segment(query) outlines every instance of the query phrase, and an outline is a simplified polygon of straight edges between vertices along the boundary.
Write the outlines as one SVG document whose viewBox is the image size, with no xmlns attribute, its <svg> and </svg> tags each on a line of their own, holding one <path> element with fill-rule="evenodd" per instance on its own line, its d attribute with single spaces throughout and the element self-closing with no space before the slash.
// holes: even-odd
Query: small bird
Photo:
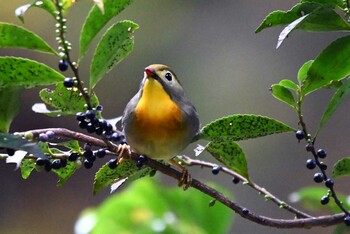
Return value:
<svg viewBox="0 0 350 234">
<path fill-rule="evenodd" d="M 190 183 L 191 178 L 186 169 L 175 161 L 173 158 L 187 147 L 198 133 L 200 124 L 197 111 L 185 93 L 174 72 L 168 66 L 160 64 L 154 64 L 145 68 L 144 73 L 144 77 L 141 83 L 139 90 L 133 98 L 128 103 L 124 111 L 122 119 L 122 125 L 126 140 L 133 152 L 144 155 L 155 160 L 167 160 L 180 167 L 183 171 L 183 176 L 185 181 L 179 181 L 180 185 Z"/>
</svg>

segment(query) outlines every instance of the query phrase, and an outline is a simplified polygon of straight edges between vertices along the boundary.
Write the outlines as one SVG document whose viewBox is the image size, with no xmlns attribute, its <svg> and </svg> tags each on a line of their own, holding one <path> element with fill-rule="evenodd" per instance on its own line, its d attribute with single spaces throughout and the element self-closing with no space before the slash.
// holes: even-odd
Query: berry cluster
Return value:
<svg viewBox="0 0 350 234">
<path fill-rule="evenodd" d="M 219 174 L 219 173 L 222 169 L 222 167 L 220 166 L 213 166 L 212 169 L 212 174 L 215 175 Z M 237 177 L 233 177 L 232 180 L 232 181 L 234 184 L 238 184 L 240 181 L 241 180 Z"/>
<path fill-rule="evenodd" d="M 46 142 L 50 139 L 54 137 L 55 133 L 52 131 L 50 130 L 44 133 L 40 133 L 37 139 L 38 139 L 38 141 Z"/>
<path fill-rule="evenodd" d="M 67 165 L 67 160 L 65 159 L 55 159 L 51 160 L 49 159 L 45 159 L 38 157 L 40 158 L 37 158 L 35 163 L 37 167 L 38 170 L 41 170 L 42 168 L 46 171 L 48 172 L 52 170 L 53 169 L 57 170 L 61 168 L 65 168 Z M 47 158 L 50 158 L 50 155 L 47 155 Z"/>
</svg>

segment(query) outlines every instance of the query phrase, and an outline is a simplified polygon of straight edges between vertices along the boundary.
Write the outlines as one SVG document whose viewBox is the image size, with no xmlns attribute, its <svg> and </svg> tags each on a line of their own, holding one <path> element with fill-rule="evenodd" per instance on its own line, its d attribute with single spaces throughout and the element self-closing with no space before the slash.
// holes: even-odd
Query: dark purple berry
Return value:
<svg viewBox="0 0 350 234">
<path fill-rule="evenodd" d="M 249 210 L 247 208 L 243 208 L 242 211 L 243 215 L 245 215 L 245 216 L 249 214 Z"/>
<path fill-rule="evenodd" d="M 95 125 L 94 127 L 93 123 L 89 122 L 91 123 L 88 123 L 86 128 L 89 133 L 94 133 L 95 131 Z"/>
<path fill-rule="evenodd" d="M 327 165 L 325 163 L 321 162 L 320 163 L 320 168 L 323 170 L 327 170 Z"/>
<path fill-rule="evenodd" d="M 82 122 L 81 120 L 78 124 L 81 129 L 86 129 L 88 124 L 84 119 Z"/>
<path fill-rule="evenodd" d="M 96 161 L 96 156 L 94 155 L 86 159 L 92 162 Z"/>
<path fill-rule="evenodd" d="M 45 163 L 44 167 L 45 171 L 49 172 L 50 170 L 51 172 L 52 167 L 52 163 L 48 160 L 46 160 Z"/>
<path fill-rule="evenodd" d="M 67 161 L 68 160 L 64 159 L 59 160 L 61 161 L 61 168 L 63 168 L 67 166 Z"/>
<path fill-rule="evenodd" d="M 83 163 L 84 167 L 87 169 L 88 169 L 92 168 L 93 164 L 94 163 L 88 160 L 86 158 Z"/>
<path fill-rule="evenodd" d="M 79 153 L 74 152 L 72 153 L 68 156 L 68 161 L 72 161 L 70 162 L 76 161 L 79 155 L 77 154 Z"/>
<path fill-rule="evenodd" d="M 67 70 L 69 66 L 68 62 L 65 60 L 60 60 L 59 63 L 58 68 L 59 66 L 59 70 L 63 72 Z"/>
<path fill-rule="evenodd" d="M 317 151 L 317 156 L 320 158 L 325 158 L 327 155 L 328 154 L 324 151 L 326 150 L 320 149 Z"/>
<path fill-rule="evenodd" d="M 311 170 L 315 168 L 316 166 L 316 161 L 312 159 L 308 159 L 306 162 L 306 167 Z"/>
<path fill-rule="evenodd" d="M 125 140 L 127 139 L 123 139 L 120 143 L 122 145 L 128 145 L 127 141 Z"/>
<path fill-rule="evenodd" d="M 94 118 L 95 116 L 95 114 L 93 110 L 87 110 L 85 114 L 86 116 L 86 118 L 90 119 L 90 120 Z"/>
<path fill-rule="evenodd" d="M 52 131 L 50 130 L 46 132 L 46 135 L 50 138 L 54 137 L 55 133 Z"/>
<path fill-rule="evenodd" d="M 325 181 L 325 186 L 329 188 L 332 188 L 334 186 L 334 182 L 333 179 L 329 178 Z"/>
<path fill-rule="evenodd" d="M 140 169 L 141 168 L 143 167 L 144 163 L 144 162 L 140 160 L 136 160 L 136 167 Z"/>
<path fill-rule="evenodd" d="M 305 134 L 304 131 L 300 130 L 297 130 L 295 134 L 296 134 L 296 138 L 299 140 L 301 140 L 305 138 Z"/>
<path fill-rule="evenodd" d="M 96 127 L 95 129 L 95 133 L 98 135 L 102 135 L 103 131 L 103 129 L 99 127 Z"/>
<path fill-rule="evenodd" d="M 106 126 L 104 130 L 107 132 L 113 131 L 113 126 L 109 123 L 107 122 Z"/>
<path fill-rule="evenodd" d="M 314 150 L 314 145 L 310 143 L 309 143 L 305 146 L 306 150 L 307 151 L 309 152 Z"/>
<path fill-rule="evenodd" d="M 107 121 L 104 119 L 100 119 L 99 122 L 100 129 L 101 128 L 104 130 L 106 130 L 107 125 Z"/>
<path fill-rule="evenodd" d="M 70 88 L 74 87 L 75 83 L 74 79 L 70 77 L 68 77 L 64 79 L 63 83 L 66 88 Z"/>
<path fill-rule="evenodd" d="M 43 142 L 47 142 L 49 138 L 47 134 L 43 133 L 40 133 L 38 137 L 38 140 Z"/>
<path fill-rule="evenodd" d="M 93 151 L 91 149 L 87 149 L 89 150 L 85 150 L 83 153 L 83 156 L 88 159 L 89 158 L 93 156 Z"/>
<path fill-rule="evenodd" d="M 317 183 L 321 183 L 322 182 L 324 178 L 322 173 L 315 173 L 314 176 L 314 181 Z"/>
<path fill-rule="evenodd" d="M 36 159 L 36 164 L 35 162 L 36 165 L 42 167 L 40 166 L 44 166 L 47 160 L 44 159 L 39 157 L 39 158 Z"/>
<path fill-rule="evenodd" d="M 76 115 L 76 119 L 79 121 L 84 121 L 86 117 L 85 113 L 81 112 L 78 112 Z"/>
<path fill-rule="evenodd" d="M 106 150 L 104 149 L 98 149 L 96 153 L 96 156 L 99 158 L 103 158 L 106 154 Z"/>
<path fill-rule="evenodd" d="M 217 175 L 220 171 L 222 169 L 221 166 L 214 166 L 212 169 L 212 174 Z"/>
<path fill-rule="evenodd" d="M 240 179 L 236 177 L 234 177 L 233 176 L 232 181 L 234 184 L 238 184 L 240 181 Z"/>
<path fill-rule="evenodd" d="M 323 196 L 321 199 L 321 204 L 324 205 L 328 204 L 330 199 L 329 196 Z"/>
<path fill-rule="evenodd" d="M 6 152 L 9 156 L 13 156 L 15 154 L 15 150 L 11 148 L 6 148 Z"/>
<path fill-rule="evenodd" d="M 111 159 L 110 159 L 108 163 L 109 168 L 111 169 L 115 169 L 117 166 L 117 161 L 119 161 L 115 158 Z"/>
<path fill-rule="evenodd" d="M 56 159 L 52 161 L 52 168 L 57 170 L 58 169 L 62 168 L 61 167 L 61 163 L 60 159 Z"/>
<path fill-rule="evenodd" d="M 350 215 L 348 215 L 344 218 L 344 222 L 346 226 L 350 226 Z"/>
<path fill-rule="evenodd" d="M 96 111 L 101 112 L 103 111 L 103 106 L 102 105 L 98 105 L 96 108 Z"/>
<path fill-rule="evenodd" d="M 111 141 L 113 141 L 117 142 L 121 140 L 121 137 L 119 133 L 115 132 L 115 134 L 114 132 L 110 138 Z"/>
<path fill-rule="evenodd" d="M 143 163 L 147 161 L 147 157 L 143 155 L 139 155 L 138 158 L 139 161 L 143 162 Z"/>
</svg>

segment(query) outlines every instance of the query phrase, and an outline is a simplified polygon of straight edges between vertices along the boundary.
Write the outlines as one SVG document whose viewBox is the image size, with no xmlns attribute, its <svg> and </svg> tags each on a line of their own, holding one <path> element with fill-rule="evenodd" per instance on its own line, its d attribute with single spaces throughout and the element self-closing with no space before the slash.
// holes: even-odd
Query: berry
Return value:
<svg viewBox="0 0 350 234">
<path fill-rule="evenodd" d="M 93 164 L 94 163 L 88 160 L 86 158 L 83 163 L 84 167 L 87 169 L 88 169 L 92 168 Z"/>
<path fill-rule="evenodd" d="M 96 156 L 99 158 L 103 158 L 106 154 L 106 150 L 104 149 L 98 149 L 96 153 Z"/>
<path fill-rule="evenodd" d="M 321 199 L 321 204 L 324 205 L 328 204 L 330 199 L 329 196 L 323 196 Z"/>
<path fill-rule="evenodd" d="M 56 159 L 52 161 L 52 168 L 57 170 L 58 169 L 62 168 L 61 167 L 61 161 L 58 159 Z"/>
<path fill-rule="evenodd" d="M 59 63 L 58 67 L 59 65 L 59 70 L 62 71 L 62 72 L 67 70 L 69 65 L 67 61 L 65 60 L 61 60 L 60 59 Z"/>
<path fill-rule="evenodd" d="M 91 122 L 89 123 L 88 123 L 86 128 L 89 133 L 91 133 L 95 132 L 95 127 Z"/>
<path fill-rule="evenodd" d="M 327 165 L 325 163 L 321 162 L 320 163 L 320 168 L 323 170 L 327 170 Z"/>
<path fill-rule="evenodd" d="M 74 152 L 72 153 L 68 156 L 68 161 L 72 161 L 70 162 L 76 161 L 79 155 L 77 154 L 79 153 Z"/>
<path fill-rule="evenodd" d="M 83 129 L 87 128 L 88 123 L 84 120 L 83 120 L 78 123 L 78 124 L 81 129 Z"/>
<path fill-rule="evenodd" d="M 50 170 L 51 172 L 52 167 L 52 163 L 48 160 L 45 161 L 45 166 L 44 167 L 45 171 L 49 172 Z"/>
<path fill-rule="evenodd" d="M 111 169 L 115 169 L 117 166 L 117 159 L 115 158 L 111 159 L 110 159 L 108 163 L 109 168 Z"/>
<path fill-rule="evenodd" d="M 325 186 L 329 188 L 332 188 L 334 186 L 334 182 L 333 179 L 329 178 L 325 181 Z"/>
<path fill-rule="evenodd" d="M 296 138 L 299 140 L 301 140 L 305 138 L 305 134 L 304 131 L 300 130 L 297 130 L 295 134 L 296 134 Z"/>
<path fill-rule="evenodd" d="M 97 156 L 93 155 L 90 157 L 86 159 L 92 162 L 96 161 L 96 157 Z"/>
<path fill-rule="evenodd" d="M 113 141 L 117 142 L 121 140 L 121 137 L 119 133 L 115 132 L 115 134 L 114 132 L 110 138 L 111 141 Z"/>
<path fill-rule="evenodd" d="M 124 139 L 119 143 L 122 145 L 128 145 L 127 141 Z"/>
<path fill-rule="evenodd" d="M 314 176 L 314 181 L 317 183 L 321 183 L 322 182 L 324 178 L 322 173 L 315 173 Z"/>
<path fill-rule="evenodd" d="M 47 134 L 43 133 L 40 133 L 38 137 L 38 140 L 43 142 L 47 142 L 49 138 Z"/>
<path fill-rule="evenodd" d="M 344 218 L 344 222 L 346 226 L 350 226 L 350 215 L 348 215 Z"/>
<path fill-rule="evenodd" d="M 11 148 L 6 148 L 6 152 L 9 156 L 13 156 L 15 154 L 15 150 Z"/>
<path fill-rule="evenodd" d="M 64 79 L 63 83 L 66 88 L 70 88 L 74 87 L 75 83 L 74 79 L 70 77 L 68 77 Z"/>
<path fill-rule="evenodd" d="M 86 118 L 90 119 L 90 120 L 94 118 L 95 116 L 95 114 L 93 110 L 87 110 L 85 114 L 86 114 Z"/>
<path fill-rule="evenodd" d="M 240 179 L 236 177 L 234 177 L 233 176 L 232 181 L 234 184 L 238 184 L 240 181 Z"/>
<path fill-rule="evenodd" d="M 326 150 L 320 149 L 317 151 L 317 156 L 320 158 L 325 158 L 327 155 L 328 154 L 324 151 Z"/>
<path fill-rule="evenodd" d="M 95 133 L 98 135 L 102 135 L 103 131 L 104 130 L 100 127 L 96 127 L 95 129 Z"/>
<path fill-rule="evenodd" d="M 243 215 L 248 215 L 249 214 L 249 210 L 247 208 L 243 208 L 242 211 Z"/>
<path fill-rule="evenodd" d="M 100 121 L 99 119 L 99 124 L 100 128 L 103 128 L 101 129 L 106 130 L 107 125 L 107 121 L 105 119 L 101 119 Z"/>
<path fill-rule="evenodd" d="M 84 121 L 86 117 L 86 115 L 82 112 L 78 112 L 76 115 L 76 119 L 79 121 Z"/>
<path fill-rule="evenodd" d="M 220 171 L 222 168 L 219 166 L 214 166 L 212 169 L 212 174 L 217 175 Z"/>
<path fill-rule="evenodd" d="M 314 145 L 310 143 L 309 143 L 305 146 L 306 150 L 306 151 L 310 152 L 310 151 L 314 150 Z"/>
<path fill-rule="evenodd" d="M 316 161 L 312 159 L 308 159 L 306 162 L 306 167 L 311 170 L 315 168 L 316 166 Z"/>
<path fill-rule="evenodd" d="M 143 155 L 140 155 L 137 160 L 136 163 L 136 167 L 138 167 L 140 169 L 144 164 L 147 160 L 147 157 Z"/>
<path fill-rule="evenodd" d="M 34 163 L 38 166 L 40 166 L 40 167 L 45 165 L 46 161 L 45 159 L 39 157 L 39 158 L 36 159 L 36 163 Z"/>
<path fill-rule="evenodd" d="M 59 160 L 61 161 L 61 168 L 63 168 L 67 166 L 67 161 L 68 160 L 64 159 Z"/>
<path fill-rule="evenodd" d="M 139 155 L 138 160 L 144 163 L 145 162 L 147 161 L 147 157 L 143 155 Z"/>
<path fill-rule="evenodd" d="M 54 137 L 55 133 L 52 131 L 50 130 L 46 132 L 46 135 L 50 138 Z"/>
<path fill-rule="evenodd" d="M 113 131 L 113 126 L 109 123 L 107 122 L 106 126 L 104 130 L 107 132 Z"/>
<path fill-rule="evenodd" d="M 96 108 L 96 111 L 101 112 L 102 112 L 103 108 L 103 106 L 102 105 L 98 105 Z"/>
<path fill-rule="evenodd" d="M 141 168 L 143 167 L 144 164 L 145 163 L 140 160 L 137 160 L 136 163 L 136 167 L 140 169 Z"/>
</svg>

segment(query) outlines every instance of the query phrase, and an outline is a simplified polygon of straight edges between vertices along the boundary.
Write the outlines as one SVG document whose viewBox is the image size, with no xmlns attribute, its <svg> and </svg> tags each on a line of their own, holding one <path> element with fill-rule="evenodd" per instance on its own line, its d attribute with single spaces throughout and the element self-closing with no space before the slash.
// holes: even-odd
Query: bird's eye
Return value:
<svg viewBox="0 0 350 234">
<path fill-rule="evenodd" d="M 167 72 L 165 73 L 165 77 L 168 81 L 172 81 L 172 79 L 173 77 L 171 72 Z"/>
</svg>

